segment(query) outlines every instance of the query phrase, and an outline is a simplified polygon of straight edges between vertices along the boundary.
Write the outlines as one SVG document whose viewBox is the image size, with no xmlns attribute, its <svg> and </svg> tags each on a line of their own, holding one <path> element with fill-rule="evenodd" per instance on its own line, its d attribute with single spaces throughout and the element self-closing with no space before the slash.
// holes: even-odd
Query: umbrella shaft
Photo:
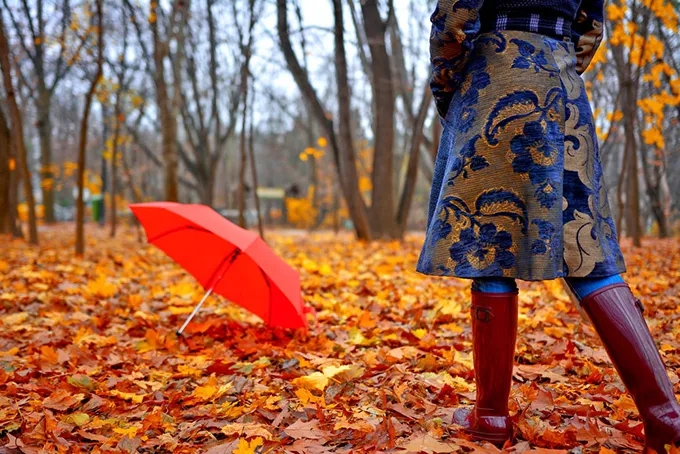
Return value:
<svg viewBox="0 0 680 454">
<path fill-rule="evenodd" d="M 180 329 L 176 332 L 180 336 L 186 327 L 199 311 L 202 305 L 208 297 L 209 297 L 213 290 L 212 286 L 205 294 L 201 300 L 191 313 Z"/>
</svg>

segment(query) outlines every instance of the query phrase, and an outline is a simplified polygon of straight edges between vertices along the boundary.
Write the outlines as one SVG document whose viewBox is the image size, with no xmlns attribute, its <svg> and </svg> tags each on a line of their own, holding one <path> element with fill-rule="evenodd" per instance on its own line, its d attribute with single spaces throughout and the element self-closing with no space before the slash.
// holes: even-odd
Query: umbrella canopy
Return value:
<svg viewBox="0 0 680 454">
<path fill-rule="evenodd" d="M 304 304 L 301 297 L 299 273 L 273 252 L 260 236 L 253 232 L 240 228 L 206 205 L 168 202 L 130 204 L 130 208 L 144 228 L 149 242 L 163 251 L 198 280 L 204 289 L 217 293 L 257 315 L 268 325 L 289 328 L 307 327 Z"/>
</svg>

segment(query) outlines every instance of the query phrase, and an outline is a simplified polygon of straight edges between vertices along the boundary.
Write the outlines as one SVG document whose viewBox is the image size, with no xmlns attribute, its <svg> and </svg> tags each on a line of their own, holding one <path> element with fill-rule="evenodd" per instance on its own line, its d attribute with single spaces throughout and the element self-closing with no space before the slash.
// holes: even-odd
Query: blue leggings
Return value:
<svg viewBox="0 0 680 454">
<path fill-rule="evenodd" d="M 625 283 L 620 274 L 607 277 L 583 278 L 565 278 L 565 280 L 580 302 L 593 292 L 608 285 L 619 283 Z M 517 290 L 517 286 L 515 280 L 511 278 L 490 277 L 488 278 L 477 278 L 472 281 L 472 290 L 475 291 L 489 293 L 499 293 L 512 292 Z"/>
</svg>

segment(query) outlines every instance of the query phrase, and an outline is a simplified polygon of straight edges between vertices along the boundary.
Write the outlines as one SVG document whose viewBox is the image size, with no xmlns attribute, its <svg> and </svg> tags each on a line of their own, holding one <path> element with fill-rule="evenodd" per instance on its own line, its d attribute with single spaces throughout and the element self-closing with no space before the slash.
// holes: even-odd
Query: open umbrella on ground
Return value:
<svg viewBox="0 0 680 454">
<path fill-rule="evenodd" d="M 211 293 L 217 293 L 260 317 L 267 325 L 288 328 L 307 327 L 306 310 L 301 296 L 299 273 L 273 252 L 260 236 L 234 224 L 206 205 L 169 202 L 131 203 L 130 208 L 144 228 L 149 242 L 163 251 L 198 280 L 207 292 L 178 332 L 180 335 Z"/>
</svg>

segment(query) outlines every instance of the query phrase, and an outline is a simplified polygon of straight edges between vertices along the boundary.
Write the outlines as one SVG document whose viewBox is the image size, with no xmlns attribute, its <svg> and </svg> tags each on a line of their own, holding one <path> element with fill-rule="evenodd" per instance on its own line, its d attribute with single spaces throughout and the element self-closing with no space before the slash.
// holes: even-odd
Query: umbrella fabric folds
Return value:
<svg viewBox="0 0 680 454">
<path fill-rule="evenodd" d="M 185 324 L 180 330 L 180 334 L 211 292 L 217 293 L 260 317 L 267 325 L 288 328 L 307 327 L 306 312 L 300 291 L 299 273 L 273 252 L 260 236 L 253 232 L 240 228 L 206 205 L 169 202 L 152 202 L 129 205 L 132 211 L 144 228 L 149 242 L 162 250 L 195 278 L 207 292 Z"/>
</svg>

